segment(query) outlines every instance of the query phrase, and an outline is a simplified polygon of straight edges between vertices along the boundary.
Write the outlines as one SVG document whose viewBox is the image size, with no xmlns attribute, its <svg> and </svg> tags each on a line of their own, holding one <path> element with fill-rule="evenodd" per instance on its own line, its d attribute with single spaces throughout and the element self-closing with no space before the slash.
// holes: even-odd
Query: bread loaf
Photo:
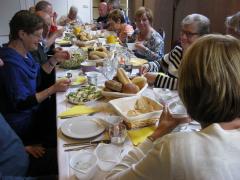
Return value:
<svg viewBox="0 0 240 180">
<path fill-rule="evenodd" d="M 128 83 L 124 85 L 123 84 L 122 91 L 123 93 L 132 94 L 137 94 L 135 93 L 139 92 L 139 87 L 136 85 L 132 83 Z"/>
<path fill-rule="evenodd" d="M 133 83 L 139 87 L 141 89 L 144 87 L 147 82 L 147 79 L 145 77 L 141 76 L 137 76 L 132 79 L 132 83 Z"/>
<path fill-rule="evenodd" d="M 92 54 L 90 52 L 88 59 L 91 60 L 97 60 L 102 58 L 94 54 Z"/>
<path fill-rule="evenodd" d="M 118 68 L 117 71 L 117 77 L 120 82 L 124 85 L 129 84 L 127 83 L 132 83 L 132 82 L 127 75 L 124 69 L 122 68 Z"/>
<path fill-rule="evenodd" d="M 105 87 L 111 90 L 119 92 L 122 90 L 122 83 L 118 82 L 114 80 L 107 80 L 109 81 L 105 81 Z"/>
<path fill-rule="evenodd" d="M 96 55 L 102 58 L 106 58 L 108 56 L 107 53 L 99 51 L 91 51 L 93 52 L 89 52 L 91 53 L 89 54 Z"/>
</svg>

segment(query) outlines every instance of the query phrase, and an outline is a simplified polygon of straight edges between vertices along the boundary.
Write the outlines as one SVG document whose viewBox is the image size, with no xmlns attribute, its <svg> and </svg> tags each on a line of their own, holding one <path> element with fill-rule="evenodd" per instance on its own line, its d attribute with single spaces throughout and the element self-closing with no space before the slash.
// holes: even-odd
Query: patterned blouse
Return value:
<svg viewBox="0 0 240 180">
<path fill-rule="evenodd" d="M 143 42 L 143 44 L 146 48 L 147 49 L 143 51 L 141 50 L 135 50 L 135 55 L 138 57 L 146 59 L 149 61 L 154 61 L 162 58 L 164 54 L 164 40 L 162 36 L 157 32 L 153 30 L 150 36 L 149 40 Z"/>
</svg>

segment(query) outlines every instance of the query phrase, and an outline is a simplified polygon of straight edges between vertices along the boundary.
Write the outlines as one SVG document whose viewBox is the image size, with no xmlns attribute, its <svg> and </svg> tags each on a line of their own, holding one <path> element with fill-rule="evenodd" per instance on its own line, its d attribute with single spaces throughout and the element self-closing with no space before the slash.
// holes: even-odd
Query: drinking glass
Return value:
<svg viewBox="0 0 240 180">
<path fill-rule="evenodd" d="M 117 123 L 119 124 L 113 124 L 109 126 L 109 134 L 111 141 L 111 143 L 116 144 L 123 144 L 127 135 L 127 133 L 126 126 L 123 124 L 121 123 Z"/>
</svg>

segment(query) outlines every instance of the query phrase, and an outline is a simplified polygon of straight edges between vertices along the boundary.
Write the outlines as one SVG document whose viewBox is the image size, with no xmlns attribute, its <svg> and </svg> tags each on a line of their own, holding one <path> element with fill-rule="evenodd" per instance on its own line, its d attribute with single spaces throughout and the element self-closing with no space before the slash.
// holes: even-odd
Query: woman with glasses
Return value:
<svg viewBox="0 0 240 180">
<path fill-rule="evenodd" d="M 56 92 L 65 91 L 69 88 L 70 81 L 66 79 L 58 81 L 51 86 L 41 91 L 38 91 L 39 83 L 38 79 L 41 71 L 39 64 L 35 61 L 29 51 L 37 50 L 40 41 L 42 37 L 44 23 L 42 19 L 34 14 L 31 14 L 29 11 L 23 10 L 16 13 L 10 22 L 10 40 L 7 46 L 0 49 L 0 55 L 5 65 L 0 68 L 0 110 L 10 125 L 20 137 L 25 145 L 37 143 L 38 144 L 42 142 L 38 139 L 39 135 L 39 130 L 36 124 L 36 115 L 40 103 L 41 103 Z M 65 55 L 65 59 L 70 59 L 69 55 L 66 51 Z M 46 131 L 44 133 L 45 136 Z"/>
<path fill-rule="evenodd" d="M 140 7 L 135 14 L 135 21 L 137 29 L 136 28 L 135 42 L 136 42 L 134 51 L 136 56 L 142 58 L 146 59 L 149 61 L 153 61 L 161 58 L 164 54 L 164 37 L 163 37 L 152 27 L 153 19 L 153 15 L 151 10 L 145 7 Z"/>
<path fill-rule="evenodd" d="M 182 29 L 180 34 L 180 38 L 181 46 L 177 46 L 171 51 L 163 57 L 163 58 L 153 62 L 149 62 L 148 64 L 144 65 L 140 68 L 140 71 L 143 75 L 145 72 L 145 76 L 147 79 L 149 84 L 153 85 L 156 87 L 172 89 L 177 89 L 178 70 L 181 64 L 181 62 L 183 54 L 192 43 L 201 36 L 205 34 L 208 34 L 210 30 L 210 22 L 208 18 L 200 14 L 192 14 L 187 16 L 182 20 L 181 27 Z M 158 75 L 150 73 L 146 73 L 147 72 L 164 72 L 159 74 Z"/>
</svg>

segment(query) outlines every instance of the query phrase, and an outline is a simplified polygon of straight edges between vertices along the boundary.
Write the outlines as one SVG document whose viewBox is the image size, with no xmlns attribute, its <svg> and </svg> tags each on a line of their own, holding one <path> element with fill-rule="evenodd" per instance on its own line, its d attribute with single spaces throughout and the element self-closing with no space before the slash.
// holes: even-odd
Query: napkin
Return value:
<svg viewBox="0 0 240 180">
<path fill-rule="evenodd" d="M 134 145 L 136 146 L 143 142 L 147 137 L 153 133 L 156 128 L 156 126 L 148 126 L 150 127 L 146 127 L 138 129 L 130 130 L 128 131 L 128 135 L 133 144 Z"/>
<path fill-rule="evenodd" d="M 86 82 L 86 77 L 84 76 L 77 76 L 75 79 L 74 77 L 71 83 L 71 85 L 78 85 L 82 84 Z"/>
<path fill-rule="evenodd" d="M 76 106 L 75 106 L 71 108 L 66 111 L 59 114 L 58 117 L 63 118 L 73 117 L 82 115 L 94 113 L 99 111 L 99 109 L 97 108 L 95 108 L 83 105 L 78 105 Z"/>
</svg>

